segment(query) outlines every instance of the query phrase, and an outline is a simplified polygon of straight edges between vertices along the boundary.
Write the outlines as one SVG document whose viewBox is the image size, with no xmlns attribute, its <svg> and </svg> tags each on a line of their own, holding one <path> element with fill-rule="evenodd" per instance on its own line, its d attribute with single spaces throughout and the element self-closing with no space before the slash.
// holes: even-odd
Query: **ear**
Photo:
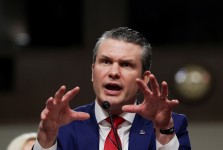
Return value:
<svg viewBox="0 0 223 150">
<path fill-rule="evenodd" d="M 93 83 L 93 78 L 94 66 L 94 62 L 92 65 L 92 76 L 91 80 Z"/>
<path fill-rule="evenodd" d="M 148 84 L 149 82 L 149 75 L 152 73 L 149 71 L 145 71 L 142 76 L 142 81 L 143 79 L 144 83 Z"/>
</svg>

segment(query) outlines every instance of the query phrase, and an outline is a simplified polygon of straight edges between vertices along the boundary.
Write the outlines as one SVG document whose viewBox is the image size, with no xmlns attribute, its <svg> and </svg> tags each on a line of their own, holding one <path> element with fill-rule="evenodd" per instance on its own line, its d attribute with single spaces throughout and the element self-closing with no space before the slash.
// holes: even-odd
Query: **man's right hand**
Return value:
<svg viewBox="0 0 223 150">
<path fill-rule="evenodd" d="M 54 145 L 58 132 L 60 126 L 67 124 L 74 120 L 84 120 L 89 118 L 91 116 L 87 113 L 81 112 L 76 112 L 71 109 L 69 105 L 69 101 L 79 92 L 79 87 L 75 87 L 75 88 L 67 92 L 66 93 L 66 88 L 65 86 L 61 86 L 59 90 L 56 92 L 54 97 L 51 97 L 47 100 L 45 109 L 42 111 L 41 116 L 41 121 L 39 125 L 38 135 L 37 137 L 38 141 L 43 148 L 48 148 Z"/>
</svg>

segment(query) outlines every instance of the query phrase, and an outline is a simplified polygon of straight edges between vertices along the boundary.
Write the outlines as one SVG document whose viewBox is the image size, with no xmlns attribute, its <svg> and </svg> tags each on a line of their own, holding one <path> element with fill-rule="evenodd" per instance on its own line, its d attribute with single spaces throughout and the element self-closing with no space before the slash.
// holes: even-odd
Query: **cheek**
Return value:
<svg viewBox="0 0 223 150">
<path fill-rule="evenodd" d="M 130 83 L 132 84 L 128 85 L 129 91 L 132 93 L 137 93 L 137 92 L 139 89 L 137 84 L 135 83 Z"/>
<path fill-rule="evenodd" d="M 136 78 L 140 78 L 140 76 L 134 75 L 129 75 L 129 73 L 127 77 L 126 75 L 126 80 L 124 82 L 125 84 L 126 82 L 125 87 L 132 92 L 136 92 L 135 93 L 139 90 L 139 88 L 136 82 Z"/>
<path fill-rule="evenodd" d="M 92 72 L 92 81 L 94 85 L 95 86 L 100 85 L 100 82 L 101 84 L 104 78 L 105 78 L 106 74 L 105 70 L 97 68 L 95 68 Z"/>
<path fill-rule="evenodd" d="M 95 66 L 94 70 L 92 71 L 93 73 L 92 74 L 94 78 L 94 79 L 98 79 L 101 80 L 99 79 L 105 77 L 108 73 L 109 72 L 109 68 L 107 67 L 105 67 Z"/>
<path fill-rule="evenodd" d="M 130 84 L 136 84 L 136 78 L 141 78 L 141 75 L 134 71 L 135 72 L 130 73 L 126 72 L 122 73 L 123 77 L 124 80 L 125 78 L 126 82 L 128 82 Z"/>
<path fill-rule="evenodd" d="M 102 74 L 98 71 L 94 71 L 92 74 L 92 81 L 96 82 L 100 81 L 101 75 Z"/>
</svg>

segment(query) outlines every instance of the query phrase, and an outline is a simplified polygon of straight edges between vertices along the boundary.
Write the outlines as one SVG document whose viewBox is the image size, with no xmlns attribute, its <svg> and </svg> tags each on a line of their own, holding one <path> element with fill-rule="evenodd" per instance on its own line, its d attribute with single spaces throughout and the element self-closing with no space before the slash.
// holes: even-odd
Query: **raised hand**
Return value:
<svg viewBox="0 0 223 150">
<path fill-rule="evenodd" d="M 51 97 L 47 100 L 45 109 L 42 111 L 41 116 L 41 121 L 39 127 L 38 136 L 38 140 L 40 144 L 43 148 L 47 148 L 51 147 L 54 143 L 57 136 L 58 131 L 59 127 L 65 124 L 67 124 L 74 120 L 84 120 L 89 118 L 90 117 L 88 113 L 80 112 L 76 112 L 72 110 L 69 106 L 69 102 L 79 91 L 79 87 L 76 87 L 66 93 L 66 88 L 65 86 L 61 86 L 59 90 L 55 93 L 54 97 Z"/>
<path fill-rule="evenodd" d="M 149 76 L 151 89 L 148 87 L 146 83 L 145 83 L 140 79 L 136 79 L 136 81 L 140 89 L 144 96 L 144 99 L 142 103 L 138 105 L 126 105 L 122 107 L 123 111 L 128 112 L 132 112 L 137 113 L 144 117 L 144 118 L 152 120 L 155 126 L 155 128 L 160 129 L 164 129 L 169 125 L 172 120 L 171 115 L 173 107 L 174 107 L 179 103 L 178 100 L 168 100 L 168 87 L 166 82 L 162 82 L 161 89 L 160 88 L 158 83 L 154 75 L 150 74 Z"/>
</svg>

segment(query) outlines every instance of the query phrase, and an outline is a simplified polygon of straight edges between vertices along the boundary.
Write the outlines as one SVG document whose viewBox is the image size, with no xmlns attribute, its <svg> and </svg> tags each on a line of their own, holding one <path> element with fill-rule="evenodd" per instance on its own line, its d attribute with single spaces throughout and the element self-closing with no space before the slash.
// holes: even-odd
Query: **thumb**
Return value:
<svg viewBox="0 0 223 150">
<path fill-rule="evenodd" d="M 138 105 L 125 105 L 122 107 L 122 111 L 132 113 L 140 113 L 141 111 L 140 106 Z"/>
<path fill-rule="evenodd" d="M 90 118 L 90 115 L 88 113 L 82 112 L 78 112 L 74 111 L 71 115 L 72 120 L 85 120 Z"/>
</svg>

